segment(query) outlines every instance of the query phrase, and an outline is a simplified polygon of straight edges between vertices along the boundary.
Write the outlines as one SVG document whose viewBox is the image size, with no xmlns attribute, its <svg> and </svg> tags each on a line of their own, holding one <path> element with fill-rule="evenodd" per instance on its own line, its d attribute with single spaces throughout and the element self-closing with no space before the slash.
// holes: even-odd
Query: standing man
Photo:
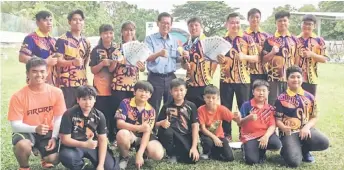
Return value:
<svg viewBox="0 0 344 170">
<path fill-rule="evenodd" d="M 316 23 L 316 16 L 309 14 L 303 17 L 302 24 L 302 32 L 299 36 L 299 40 L 303 47 L 302 54 L 300 58 L 299 65 L 302 69 L 303 77 L 303 81 L 302 88 L 316 97 L 316 93 L 318 74 L 318 66 L 317 68 L 318 63 L 325 63 L 328 59 L 326 52 L 326 48 L 324 39 L 320 37 L 313 33 Z"/>
<path fill-rule="evenodd" d="M 171 81 L 176 78 L 174 73 L 176 70 L 176 63 L 181 61 L 180 55 L 177 50 L 178 46 L 177 39 L 172 36 L 169 32 L 170 32 L 173 20 L 172 16 L 168 13 L 164 12 L 158 15 L 158 19 L 157 24 L 159 28 L 159 32 L 148 36 L 145 38 L 145 42 L 153 53 L 147 60 L 148 77 L 148 81 L 153 85 L 154 91 L 151 98 L 150 98 L 149 102 L 154 108 L 159 113 L 162 97 L 165 104 L 169 100 L 173 100 L 169 92 L 170 86 Z M 184 57 L 188 57 L 188 53 L 185 53 Z"/>
<path fill-rule="evenodd" d="M 264 54 L 263 61 L 267 63 L 265 66 L 267 71 L 269 84 L 270 84 L 268 102 L 271 105 L 273 105 L 278 96 L 284 91 L 286 90 L 286 69 L 291 66 L 295 64 L 299 57 L 300 49 L 300 44 L 297 38 L 291 34 L 288 30 L 290 13 L 285 11 L 280 11 L 275 14 L 275 18 L 277 29 L 274 35 L 268 38 L 264 43 L 263 52 Z"/>
<path fill-rule="evenodd" d="M 188 42 L 185 42 L 184 49 L 189 51 L 189 59 L 183 62 L 184 67 L 187 71 L 187 88 L 186 99 L 193 102 L 197 108 L 205 104 L 203 96 L 205 87 L 209 85 L 214 83 L 212 82 L 214 73 L 217 67 L 217 63 L 206 59 L 203 53 L 203 49 L 200 41 L 207 37 L 201 32 L 203 32 L 201 20 L 197 16 L 189 19 L 187 23 L 188 27 L 191 37 Z"/>
<path fill-rule="evenodd" d="M 225 106 L 232 111 L 232 106 L 234 94 L 235 92 L 237 103 L 239 109 L 243 103 L 249 99 L 250 89 L 250 73 L 248 67 L 249 63 L 256 63 L 258 60 L 258 53 L 256 45 L 251 36 L 245 35 L 241 29 L 240 24 L 240 19 L 238 13 L 232 13 L 227 16 L 226 27 L 227 25 L 228 33 L 224 39 L 233 45 L 229 52 L 225 56 L 221 55 L 218 56 L 218 60 L 221 67 L 220 92 L 221 104 Z M 231 122 L 224 121 L 223 125 L 226 138 L 231 142 Z"/>
<path fill-rule="evenodd" d="M 249 22 L 249 26 L 244 33 L 247 35 L 251 36 L 256 44 L 258 51 L 258 62 L 256 63 L 250 64 L 250 68 L 251 76 L 250 75 L 251 81 L 251 85 L 250 98 L 254 97 L 253 96 L 253 90 L 252 85 L 254 81 L 258 79 L 267 80 L 267 75 L 263 68 L 264 62 L 263 64 L 262 56 L 263 58 L 262 51 L 264 43 L 264 42 L 270 35 L 267 33 L 262 31 L 260 27 L 261 13 L 259 9 L 253 8 L 248 12 L 248 13 L 247 17 Z"/>
<path fill-rule="evenodd" d="M 84 13 L 80 10 L 74 10 L 67 16 L 71 31 L 69 31 L 58 39 L 56 43 L 57 52 L 59 56 L 57 65 L 58 67 L 59 81 L 59 85 L 62 90 L 64 95 L 67 108 L 69 108 L 76 104 L 76 91 L 77 87 L 87 84 L 86 70 L 86 66 L 88 62 L 90 55 L 90 43 L 84 36 L 80 35 L 84 25 Z"/>
<path fill-rule="evenodd" d="M 51 13 L 47 11 L 40 11 L 35 16 L 38 29 L 34 32 L 26 36 L 24 40 L 21 48 L 19 52 L 19 61 L 23 63 L 27 63 L 27 62 L 32 56 L 36 56 L 45 60 L 48 66 L 48 75 L 46 80 L 48 84 L 56 85 L 54 71 L 54 67 L 57 63 L 57 58 L 55 58 L 55 46 L 56 40 L 50 35 L 51 29 L 52 31 L 53 19 Z"/>
</svg>

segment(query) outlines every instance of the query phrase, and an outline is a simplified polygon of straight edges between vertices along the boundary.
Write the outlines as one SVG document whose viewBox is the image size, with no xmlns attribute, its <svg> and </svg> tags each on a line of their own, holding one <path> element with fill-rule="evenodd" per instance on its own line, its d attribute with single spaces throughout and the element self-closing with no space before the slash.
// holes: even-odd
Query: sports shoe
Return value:
<svg viewBox="0 0 344 170">
<path fill-rule="evenodd" d="M 262 164 L 266 161 L 267 156 L 266 158 L 266 154 L 264 154 L 260 156 L 259 158 L 259 162 L 257 163 Z"/>
<path fill-rule="evenodd" d="M 209 159 L 209 155 L 207 154 L 201 154 L 200 157 L 202 160 L 208 160 Z"/>
<path fill-rule="evenodd" d="M 119 166 L 121 170 L 125 170 L 127 167 L 129 161 L 129 157 L 120 157 Z"/>
<path fill-rule="evenodd" d="M 303 159 L 302 160 L 303 162 L 314 163 L 315 162 L 315 158 L 312 156 L 310 152 L 307 152 L 303 154 Z"/>
<path fill-rule="evenodd" d="M 168 161 L 171 163 L 177 163 L 177 157 L 176 156 L 172 156 L 168 158 Z"/>
<path fill-rule="evenodd" d="M 54 167 L 54 164 L 46 162 L 47 161 L 41 160 L 41 167 L 44 169 L 49 169 Z"/>
</svg>

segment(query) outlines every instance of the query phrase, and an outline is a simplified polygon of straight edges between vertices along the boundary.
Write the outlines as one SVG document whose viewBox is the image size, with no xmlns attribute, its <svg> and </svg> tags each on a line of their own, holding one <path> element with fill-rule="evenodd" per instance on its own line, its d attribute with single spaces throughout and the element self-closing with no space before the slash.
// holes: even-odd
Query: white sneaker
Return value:
<svg viewBox="0 0 344 170">
<path fill-rule="evenodd" d="M 176 156 L 172 156 L 168 158 L 168 161 L 171 163 L 177 163 L 177 157 Z"/>
<path fill-rule="evenodd" d="M 201 154 L 200 157 L 202 160 L 208 160 L 209 159 L 209 155 L 207 154 Z"/>
<path fill-rule="evenodd" d="M 121 170 L 125 170 L 127 167 L 129 161 L 129 157 L 123 158 L 122 156 L 120 159 L 119 166 Z"/>
</svg>

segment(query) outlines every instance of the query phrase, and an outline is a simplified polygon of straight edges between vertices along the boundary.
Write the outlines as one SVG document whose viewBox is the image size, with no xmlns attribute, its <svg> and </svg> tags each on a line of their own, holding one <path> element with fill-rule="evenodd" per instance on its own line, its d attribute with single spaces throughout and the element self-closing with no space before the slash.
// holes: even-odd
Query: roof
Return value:
<svg viewBox="0 0 344 170">
<path fill-rule="evenodd" d="M 344 13 L 336 12 L 289 12 L 293 15 L 302 15 L 302 16 L 307 14 L 311 14 L 314 15 L 318 18 L 322 19 L 335 20 L 344 20 Z"/>
</svg>

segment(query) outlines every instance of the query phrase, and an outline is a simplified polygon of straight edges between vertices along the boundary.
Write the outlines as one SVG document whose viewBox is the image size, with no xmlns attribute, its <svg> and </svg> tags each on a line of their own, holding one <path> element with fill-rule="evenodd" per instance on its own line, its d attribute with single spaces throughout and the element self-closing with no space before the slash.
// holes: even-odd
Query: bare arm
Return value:
<svg viewBox="0 0 344 170">
<path fill-rule="evenodd" d="M 140 130 L 138 125 L 134 125 L 129 123 L 127 123 L 123 120 L 119 119 L 117 121 L 117 125 L 118 129 L 126 129 L 130 131 L 136 132 Z"/>
<path fill-rule="evenodd" d="M 147 146 L 149 142 L 151 131 L 146 131 L 148 132 L 144 132 L 142 137 L 141 140 L 140 147 L 138 151 L 137 150 L 137 154 L 140 154 L 140 156 L 143 156 L 144 151 L 145 151 Z"/>
<path fill-rule="evenodd" d="M 254 63 L 258 62 L 258 55 L 248 55 L 242 54 L 240 58 L 241 61 L 245 60 L 246 61 L 251 62 L 249 63 Z"/>
<path fill-rule="evenodd" d="M 20 53 L 19 56 L 19 62 L 26 64 L 27 62 L 31 57 L 32 56 L 29 56 L 23 53 Z"/>
<path fill-rule="evenodd" d="M 105 63 L 101 62 L 100 63 L 92 67 L 91 66 L 91 71 L 94 75 L 95 74 L 99 73 L 104 66 L 104 64 Z"/>
<path fill-rule="evenodd" d="M 58 60 L 57 61 L 57 65 L 63 67 L 73 66 L 73 61 L 75 60 L 66 60 L 63 58 L 63 54 L 59 54 Z"/>
<path fill-rule="evenodd" d="M 102 135 L 98 135 L 98 166 L 102 166 L 103 168 L 105 161 L 105 159 L 107 151 L 107 138 L 106 134 L 100 134 Z"/>
<path fill-rule="evenodd" d="M 265 52 L 266 53 L 263 58 L 264 63 L 265 62 L 268 62 L 272 60 L 275 54 L 272 52 L 268 52 L 270 53 Z M 264 51 L 262 52 L 264 53 Z"/>
<path fill-rule="evenodd" d="M 274 125 L 273 125 L 269 127 L 264 135 L 265 136 L 269 137 L 273 134 L 275 133 L 276 126 Z"/>
<path fill-rule="evenodd" d="M 314 53 L 313 58 L 316 62 L 325 63 L 327 62 L 328 58 L 327 57 L 322 55 L 315 54 Z"/>
<path fill-rule="evenodd" d="M 192 126 L 192 147 L 190 148 L 197 148 L 197 146 L 199 138 L 199 123 L 193 123 Z"/>
<path fill-rule="evenodd" d="M 152 61 L 155 61 L 157 57 L 158 58 L 160 55 L 161 57 L 161 51 L 154 53 L 147 58 L 149 59 L 145 60 L 150 62 Z"/>
</svg>

